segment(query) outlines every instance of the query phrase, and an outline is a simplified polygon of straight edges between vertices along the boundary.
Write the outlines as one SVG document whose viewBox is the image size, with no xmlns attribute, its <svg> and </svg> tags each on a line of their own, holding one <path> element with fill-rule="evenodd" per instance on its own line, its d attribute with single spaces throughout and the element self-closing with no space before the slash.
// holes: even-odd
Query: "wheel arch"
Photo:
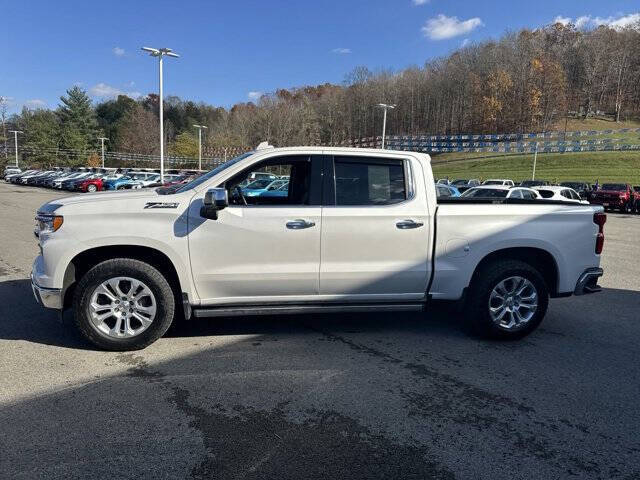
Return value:
<svg viewBox="0 0 640 480">
<path fill-rule="evenodd" d="M 75 286 L 80 279 L 92 268 L 103 261 L 114 258 L 128 258 L 142 261 L 155 267 L 164 275 L 176 294 L 176 299 L 182 295 L 183 289 L 177 269 L 171 259 L 164 253 L 154 247 L 135 245 L 111 245 L 91 248 L 78 253 L 71 259 L 64 273 L 64 309 L 72 304 Z"/>
<path fill-rule="evenodd" d="M 560 280 L 559 275 L 559 268 L 555 257 L 548 251 L 544 249 L 535 247 L 509 247 L 496 250 L 486 255 L 476 266 L 472 275 L 471 285 L 483 269 L 489 264 L 499 260 L 518 260 L 526 263 L 537 270 L 543 278 L 551 295 L 554 296 L 558 295 L 559 284 Z"/>
</svg>

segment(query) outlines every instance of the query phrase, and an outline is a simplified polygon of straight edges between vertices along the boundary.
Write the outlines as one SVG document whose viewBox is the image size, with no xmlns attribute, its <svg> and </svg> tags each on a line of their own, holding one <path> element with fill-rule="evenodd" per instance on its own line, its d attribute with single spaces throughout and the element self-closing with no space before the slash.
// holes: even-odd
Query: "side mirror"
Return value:
<svg viewBox="0 0 640 480">
<path fill-rule="evenodd" d="M 200 215 L 205 218 L 216 220 L 218 217 L 217 212 L 225 208 L 229 205 L 228 196 L 228 191 L 224 188 L 213 188 L 206 191 L 203 201 L 203 205 L 200 210 Z"/>
</svg>

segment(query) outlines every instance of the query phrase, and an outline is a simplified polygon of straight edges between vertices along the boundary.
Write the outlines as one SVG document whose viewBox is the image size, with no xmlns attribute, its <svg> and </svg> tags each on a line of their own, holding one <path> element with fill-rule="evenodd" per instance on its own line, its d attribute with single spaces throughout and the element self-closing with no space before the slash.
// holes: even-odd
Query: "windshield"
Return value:
<svg viewBox="0 0 640 480">
<path fill-rule="evenodd" d="M 603 190 L 622 191 L 626 191 L 627 188 L 625 184 L 610 184 L 606 183 L 602 185 L 601 189 Z"/>
<path fill-rule="evenodd" d="M 460 186 L 467 185 L 468 181 L 463 179 L 457 179 L 452 182 L 452 185 L 456 186 Z"/>
<path fill-rule="evenodd" d="M 527 187 L 536 186 L 540 186 L 544 185 L 545 182 L 543 181 L 528 180 L 526 181 L 522 181 L 520 185 L 521 186 Z"/>
<path fill-rule="evenodd" d="M 484 182 L 483 181 L 483 185 L 502 185 L 504 182 L 501 180 L 488 180 Z"/>
<path fill-rule="evenodd" d="M 579 182 L 563 182 L 559 185 L 562 186 L 572 188 L 575 190 L 579 190 L 584 188 L 584 184 Z"/>
<path fill-rule="evenodd" d="M 467 198 L 504 198 L 508 195 L 508 190 L 496 189 L 488 189 L 474 188 L 463 193 L 461 196 Z"/>
<path fill-rule="evenodd" d="M 238 156 L 221 165 L 220 165 L 207 173 L 185 184 L 180 186 L 180 188 L 174 191 L 168 191 L 156 190 L 157 192 L 162 194 L 173 193 L 181 193 L 192 189 L 200 185 L 216 175 L 221 172 L 238 162 L 247 157 L 251 155 L 256 152 L 251 151 Z"/>
</svg>

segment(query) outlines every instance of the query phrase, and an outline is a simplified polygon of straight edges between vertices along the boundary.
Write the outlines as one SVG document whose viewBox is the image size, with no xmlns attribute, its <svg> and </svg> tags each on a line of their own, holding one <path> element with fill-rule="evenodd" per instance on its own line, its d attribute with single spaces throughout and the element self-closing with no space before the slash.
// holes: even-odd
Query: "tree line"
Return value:
<svg viewBox="0 0 640 480">
<path fill-rule="evenodd" d="M 622 29 L 603 26 L 586 31 L 558 23 L 540 29 L 506 33 L 501 38 L 463 47 L 444 57 L 398 71 L 372 71 L 365 67 L 354 68 L 341 85 L 329 84 L 277 90 L 253 102 L 239 103 L 228 109 L 169 96 L 164 103 L 166 143 L 169 154 L 197 157 L 197 133 L 192 124 L 209 126 L 203 140 L 207 149 L 248 149 L 265 140 L 275 145 L 330 144 L 380 135 L 382 111 L 375 106 L 382 102 L 397 105 L 388 115 L 388 135 L 483 133 L 513 133 L 538 132 L 560 127 L 565 118 L 605 115 L 616 121 L 638 118 L 640 114 L 640 24 Z M 2 116 L 3 137 L 7 130 L 16 128 L 24 132 L 21 142 L 32 161 L 47 162 L 55 150 L 58 163 L 82 161 L 82 156 L 70 152 L 97 152 L 99 135 L 109 137 L 108 150 L 146 154 L 158 154 L 158 95 L 151 94 L 136 100 L 124 96 L 94 104 L 84 90 L 77 86 L 68 90 L 57 109 L 27 109 L 6 119 Z"/>
</svg>

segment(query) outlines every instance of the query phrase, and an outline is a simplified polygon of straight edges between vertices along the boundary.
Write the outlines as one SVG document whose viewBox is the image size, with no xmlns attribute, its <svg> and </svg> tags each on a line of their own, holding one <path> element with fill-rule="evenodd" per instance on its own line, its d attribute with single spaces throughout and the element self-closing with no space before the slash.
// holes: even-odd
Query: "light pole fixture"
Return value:
<svg viewBox="0 0 640 480">
<path fill-rule="evenodd" d="M 9 132 L 14 134 L 15 155 L 15 166 L 18 167 L 18 140 L 17 138 L 18 134 L 22 134 L 24 132 L 15 130 L 10 130 Z"/>
<path fill-rule="evenodd" d="M 208 127 L 207 126 L 194 124 L 193 127 L 197 128 L 199 133 L 199 170 L 202 170 L 202 164 L 201 166 L 202 160 L 202 129 L 208 129 Z"/>
<path fill-rule="evenodd" d="M 538 150 L 538 143 L 536 140 L 535 149 L 533 163 L 533 169 L 532 176 L 532 180 L 535 180 L 536 167 Z"/>
<path fill-rule="evenodd" d="M 386 148 L 385 147 L 386 129 L 387 109 L 393 109 L 397 106 L 394 104 L 388 104 L 380 103 L 375 106 L 385 109 L 384 110 L 383 119 L 382 140 L 382 149 Z"/>
<path fill-rule="evenodd" d="M 147 52 L 154 57 L 158 57 L 159 61 L 159 103 L 160 143 L 160 169 L 161 183 L 164 183 L 164 143 L 163 98 L 163 57 L 167 56 L 176 58 L 180 57 L 169 48 L 162 48 L 158 49 L 149 47 L 142 47 L 142 50 Z"/>
<path fill-rule="evenodd" d="M 98 138 L 101 142 L 101 152 L 102 164 L 102 168 L 105 168 L 105 164 L 104 147 L 104 142 L 109 140 L 108 138 L 104 137 L 98 137 Z"/>
</svg>

